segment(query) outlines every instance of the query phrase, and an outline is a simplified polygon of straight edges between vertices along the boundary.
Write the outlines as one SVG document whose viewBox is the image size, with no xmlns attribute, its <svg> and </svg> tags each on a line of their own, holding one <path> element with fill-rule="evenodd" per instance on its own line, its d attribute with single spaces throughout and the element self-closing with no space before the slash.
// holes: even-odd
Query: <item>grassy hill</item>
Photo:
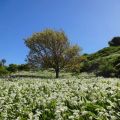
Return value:
<svg viewBox="0 0 120 120">
<path fill-rule="evenodd" d="M 120 77 L 120 46 L 115 47 L 111 46 L 113 47 L 107 47 L 100 50 L 95 53 L 88 55 L 87 56 L 87 61 L 85 61 L 83 67 L 82 71 L 93 72 L 97 75 L 99 76 L 100 74 L 100 76 L 109 77 Z"/>
<path fill-rule="evenodd" d="M 104 48 L 100 50 L 93 54 L 90 54 L 89 56 L 89 60 L 93 60 L 97 59 L 106 58 L 116 57 L 120 56 L 120 47 L 107 47 L 105 48 Z"/>
</svg>

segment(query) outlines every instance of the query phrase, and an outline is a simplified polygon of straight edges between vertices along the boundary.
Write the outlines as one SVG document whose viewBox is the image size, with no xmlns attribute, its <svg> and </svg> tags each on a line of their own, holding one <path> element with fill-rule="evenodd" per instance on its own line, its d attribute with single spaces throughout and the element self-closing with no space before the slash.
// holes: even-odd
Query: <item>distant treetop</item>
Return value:
<svg viewBox="0 0 120 120">
<path fill-rule="evenodd" d="M 108 42 L 109 46 L 120 46 L 120 37 L 115 37 L 110 41 Z"/>
</svg>

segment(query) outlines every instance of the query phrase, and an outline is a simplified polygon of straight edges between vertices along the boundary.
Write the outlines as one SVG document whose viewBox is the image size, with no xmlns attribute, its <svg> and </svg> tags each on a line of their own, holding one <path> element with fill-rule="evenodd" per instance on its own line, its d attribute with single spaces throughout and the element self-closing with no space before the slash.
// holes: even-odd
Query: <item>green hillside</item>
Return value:
<svg viewBox="0 0 120 120">
<path fill-rule="evenodd" d="M 95 53 L 91 54 L 87 56 L 87 61 L 84 62 L 83 66 L 81 71 L 84 72 L 94 72 L 97 76 L 112 77 L 120 77 L 120 46 L 110 46 L 112 47 L 107 47 L 100 50 Z"/>
<path fill-rule="evenodd" d="M 116 47 L 115 47 L 111 46 L 113 47 L 107 47 L 100 50 L 93 54 L 90 54 L 88 58 L 90 59 L 88 60 L 93 60 L 101 58 L 115 57 L 116 57 L 120 56 L 120 46 Z"/>
</svg>

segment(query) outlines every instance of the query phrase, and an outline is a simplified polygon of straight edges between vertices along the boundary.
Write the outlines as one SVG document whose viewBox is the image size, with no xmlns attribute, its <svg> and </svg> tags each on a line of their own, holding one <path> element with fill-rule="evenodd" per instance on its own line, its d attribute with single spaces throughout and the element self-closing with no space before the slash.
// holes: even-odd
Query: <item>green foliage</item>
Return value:
<svg viewBox="0 0 120 120">
<path fill-rule="evenodd" d="M 93 54 L 91 54 L 88 56 L 88 60 L 91 60 L 89 61 L 93 60 L 104 57 L 109 56 L 115 55 L 118 54 L 119 56 L 120 52 L 120 47 L 108 47 L 104 48 Z"/>
<path fill-rule="evenodd" d="M 7 67 L 6 68 L 9 72 L 14 73 L 18 71 L 29 71 L 30 70 L 30 66 L 27 64 L 21 64 L 19 65 L 15 64 L 11 64 Z"/>
<path fill-rule="evenodd" d="M 99 65 L 99 61 L 98 60 L 94 61 L 93 61 L 85 60 L 87 61 L 83 61 L 80 65 L 80 72 L 86 72 L 90 73 L 91 72 L 95 72 L 97 69 Z"/>
<path fill-rule="evenodd" d="M 18 71 L 29 71 L 30 70 L 30 66 L 27 64 L 20 64 L 22 65 L 18 65 Z"/>
<path fill-rule="evenodd" d="M 8 74 L 9 73 L 6 68 L 7 67 L 1 66 L 0 67 L 0 76 L 3 76 Z"/>
<path fill-rule="evenodd" d="M 112 77 L 120 77 L 120 47 L 106 47 L 108 48 L 104 48 L 93 54 L 87 55 L 87 61 L 84 61 L 82 64 L 81 62 L 81 67 L 80 72 L 94 72 L 97 76 Z"/>
<path fill-rule="evenodd" d="M 10 64 L 7 69 L 9 72 L 17 72 L 18 70 L 18 65 L 14 64 Z"/>
<path fill-rule="evenodd" d="M 96 70 L 96 75 L 100 76 L 109 77 L 115 77 L 116 75 L 116 71 L 113 65 L 106 61 L 103 62 L 103 60 L 101 64 L 100 62 L 100 64 L 97 71 Z"/>
</svg>

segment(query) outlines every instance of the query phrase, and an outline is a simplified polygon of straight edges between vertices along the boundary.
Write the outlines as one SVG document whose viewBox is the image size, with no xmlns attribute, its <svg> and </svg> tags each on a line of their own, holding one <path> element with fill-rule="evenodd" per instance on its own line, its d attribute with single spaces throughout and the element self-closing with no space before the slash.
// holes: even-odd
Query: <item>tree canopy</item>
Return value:
<svg viewBox="0 0 120 120">
<path fill-rule="evenodd" d="M 1 59 L 0 62 L 0 66 L 4 66 L 6 62 L 6 60 L 5 59 Z"/>
<path fill-rule="evenodd" d="M 65 35 L 64 31 L 58 31 L 50 29 L 47 29 L 41 32 L 35 33 L 30 37 L 25 40 L 25 43 L 26 45 L 29 49 L 30 50 L 28 55 L 27 58 L 28 63 L 32 66 L 36 68 L 40 67 L 47 68 L 53 68 L 55 70 L 56 74 L 56 78 L 60 77 L 59 76 L 59 71 L 67 64 L 75 57 L 80 55 L 79 54 L 80 49 L 77 45 L 71 46 L 66 35 Z"/>
<path fill-rule="evenodd" d="M 120 46 L 120 37 L 115 37 L 110 41 L 107 43 L 111 46 Z"/>
</svg>

